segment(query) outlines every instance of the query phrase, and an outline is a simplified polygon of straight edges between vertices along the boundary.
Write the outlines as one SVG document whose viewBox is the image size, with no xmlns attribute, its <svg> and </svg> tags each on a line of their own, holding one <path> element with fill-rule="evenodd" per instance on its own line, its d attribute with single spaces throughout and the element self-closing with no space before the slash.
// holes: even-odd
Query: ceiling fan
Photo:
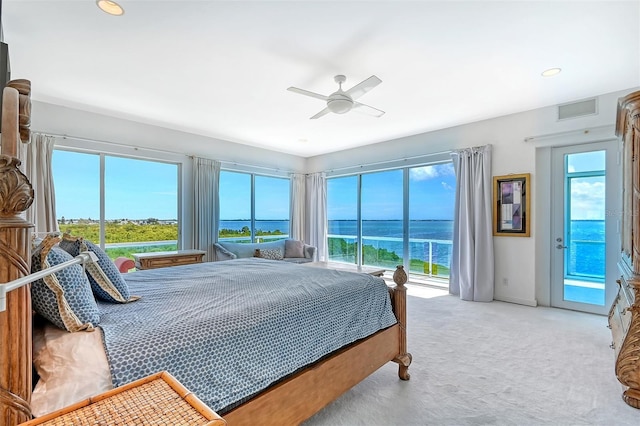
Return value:
<svg viewBox="0 0 640 426">
<path fill-rule="evenodd" d="M 339 86 L 338 90 L 328 96 L 323 95 L 295 87 L 289 87 L 287 90 L 326 101 L 327 106 L 323 110 L 311 117 L 311 119 L 317 119 L 331 112 L 338 114 L 343 114 L 348 112 L 353 109 L 357 111 L 377 117 L 382 116 L 385 112 L 367 105 L 354 101 L 382 82 L 379 78 L 373 75 L 358 84 L 343 92 L 342 85 L 346 80 L 345 75 L 335 75 L 334 80 Z"/>
</svg>

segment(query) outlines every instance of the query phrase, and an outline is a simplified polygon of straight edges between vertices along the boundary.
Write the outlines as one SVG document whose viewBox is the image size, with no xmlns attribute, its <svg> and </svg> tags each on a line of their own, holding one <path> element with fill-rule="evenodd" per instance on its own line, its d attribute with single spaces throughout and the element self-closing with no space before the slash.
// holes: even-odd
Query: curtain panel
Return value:
<svg viewBox="0 0 640 426">
<path fill-rule="evenodd" d="M 491 145 L 452 151 L 452 157 L 457 180 L 454 216 L 454 227 L 449 290 L 451 294 L 459 295 L 462 300 L 488 302 L 493 300 L 494 292 L 494 257 L 492 227 L 492 198 Z"/>
<path fill-rule="evenodd" d="M 192 232 L 193 238 L 193 248 L 202 250 L 206 252 L 203 261 L 216 261 L 216 252 L 213 245 L 218 239 L 219 225 L 219 190 L 220 162 L 203 158 L 193 157 L 193 166 L 194 201 L 193 212 L 193 228 Z"/>
<path fill-rule="evenodd" d="M 306 176 L 303 174 L 291 174 L 290 211 L 290 223 L 289 238 L 297 240 L 305 240 L 305 226 L 306 180 Z"/>
<path fill-rule="evenodd" d="M 30 143 L 23 146 L 24 170 L 25 174 L 29 179 L 34 190 L 35 195 L 33 203 L 26 212 L 26 219 L 35 225 L 34 233 L 38 234 L 42 234 L 50 232 L 57 232 L 59 229 L 56 217 L 55 195 L 55 191 L 52 172 L 52 159 L 55 142 L 55 137 L 42 134 L 32 134 Z"/>
<path fill-rule="evenodd" d="M 306 176 L 306 230 L 305 239 L 306 243 L 317 247 L 317 261 L 328 261 L 327 224 L 327 190 L 326 177 L 325 173 L 314 173 Z"/>
</svg>

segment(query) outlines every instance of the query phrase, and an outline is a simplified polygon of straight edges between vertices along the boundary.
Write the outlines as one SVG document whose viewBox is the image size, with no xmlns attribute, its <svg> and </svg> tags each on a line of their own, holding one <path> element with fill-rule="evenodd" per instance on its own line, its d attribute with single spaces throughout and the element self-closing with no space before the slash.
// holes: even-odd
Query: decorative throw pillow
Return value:
<svg viewBox="0 0 640 426">
<path fill-rule="evenodd" d="M 285 242 L 284 258 L 305 258 L 304 251 L 304 244 L 302 241 L 286 239 Z"/>
<path fill-rule="evenodd" d="M 138 300 L 137 296 L 130 296 L 129 289 L 127 284 L 116 266 L 106 253 L 98 246 L 87 240 L 81 237 L 73 237 L 65 232 L 59 246 L 73 256 L 77 256 L 81 252 L 86 251 L 90 251 L 97 255 L 98 261 L 93 263 L 87 263 L 85 266 L 91 287 L 97 298 L 110 302 L 123 303 Z"/>
<path fill-rule="evenodd" d="M 100 320 L 98 308 L 87 277 L 81 265 L 76 264 L 34 282 L 31 286 L 31 292 L 33 308 L 39 314 L 61 329 L 73 332 L 86 330 L 91 332 Z M 45 238 L 32 254 L 32 265 L 31 272 L 37 272 L 73 259 L 71 255 L 56 245 L 61 240 L 58 236 L 50 235 Z"/>
<path fill-rule="evenodd" d="M 255 253 L 255 257 L 258 257 L 266 259 L 277 260 L 282 260 L 283 258 L 283 254 L 281 250 L 277 249 L 256 249 Z"/>
</svg>

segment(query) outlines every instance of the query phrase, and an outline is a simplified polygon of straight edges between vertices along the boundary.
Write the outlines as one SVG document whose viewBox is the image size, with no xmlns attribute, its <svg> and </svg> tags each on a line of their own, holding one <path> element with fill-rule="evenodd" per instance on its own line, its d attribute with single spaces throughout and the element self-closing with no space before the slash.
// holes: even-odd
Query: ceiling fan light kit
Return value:
<svg viewBox="0 0 640 426">
<path fill-rule="evenodd" d="M 358 98 L 382 82 L 380 79 L 374 75 L 363 81 L 346 91 L 342 90 L 342 85 L 346 80 L 345 75 L 335 75 L 334 80 L 339 86 L 337 91 L 328 96 L 323 95 L 294 87 L 289 87 L 287 90 L 300 94 L 320 99 L 326 102 L 326 108 L 310 118 L 315 119 L 322 117 L 330 112 L 337 114 L 344 114 L 354 109 L 360 112 L 377 117 L 383 116 L 384 112 L 380 110 L 355 101 Z"/>
<path fill-rule="evenodd" d="M 353 106 L 353 100 L 346 96 L 344 98 L 338 97 L 334 97 L 327 100 L 327 106 L 331 112 L 338 114 L 343 114 L 350 111 Z"/>
</svg>

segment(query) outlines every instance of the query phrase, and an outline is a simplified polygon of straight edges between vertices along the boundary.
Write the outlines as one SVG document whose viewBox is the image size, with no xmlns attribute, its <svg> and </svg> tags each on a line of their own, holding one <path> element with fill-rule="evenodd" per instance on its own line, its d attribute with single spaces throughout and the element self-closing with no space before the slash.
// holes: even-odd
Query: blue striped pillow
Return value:
<svg viewBox="0 0 640 426">
<path fill-rule="evenodd" d="M 92 331 L 99 322 L 100 318 L 98 308 L 88 280 L 82 266 L 78 264 L 70 266 L 53 274 L 32 283 L 31 292 L 33 308 L 39 314 L 60 328 L 71 332 L 82 331 Z M 54 266 L 73 259 L 71 255 L 55 245 L 61 240 L 58 236 L 50 235 L 45 238 L 32 254 L 32 273 Z"/>
<path fill-rule="evenodd" d="M 89 263 L 85 266 L 91 287 L 96 297 L 109 302 L 122 303 L 133 301 L 139 298 L 135 296 L 131 297 L 128 286 L 118 269 L 110 258 L 100 247 L 81 237 L 73 237 L 65 232 L 59 246 L 73 256 L 77 256 L 81 252 L 86 251 L 90 251 L 97 255 L 98 261 L 94 263 Z"/>
</svg>

